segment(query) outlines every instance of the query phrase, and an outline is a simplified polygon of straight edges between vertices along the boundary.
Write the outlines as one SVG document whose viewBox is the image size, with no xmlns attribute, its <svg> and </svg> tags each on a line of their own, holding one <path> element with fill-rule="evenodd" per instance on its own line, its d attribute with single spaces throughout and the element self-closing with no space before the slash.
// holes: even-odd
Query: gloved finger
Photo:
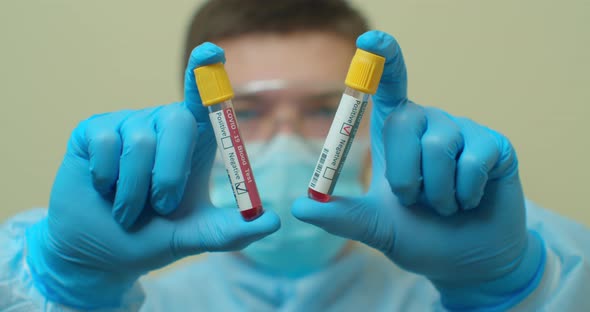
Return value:
<svg viewBox="0 0 590 312">
<path fill-rule="evenodd" d="M 121 152 L 121 141 L 119 133 L 119 127 L 121 123 L 131 112 L 129 111 L 122 111 L 120 112 L 97 115 L 90 118 L 81 123 L 74 131 L 69 149 L 81 156 L 89 160 L 89 168 L 92 178 L 92 182 L 95 189 L 104 196 L 111 194 L 114 190 L 118 176 L 119 166 L 119 160 Z"/>
<path fill-rule="evenodd" d="M 386 60 L 382 76 L 376 93 L 373 97 L 374 103 L 372 119 L 377 123 L 377 128 L 381 129 L 384 121 L 395 108 L 407 101 L 407 75 L 405 63 L 401 49 L 394 37 L 386 33 L 376 30 L 372 30 L 361 35 L 357 40 L 357 47 L 372 53 L 385 57 Z"/>
<path fill-rule="evenodd" d="M 346 197 L 334 196 L 329 202 L 323 203 L 312 200 L 306 197 L 300 197 L 294 202 L 291 212 L 297 219 L 317 226 L 335 235 L 359 241 L 380 250 L 384 250 L 390 244 L 376 239 L 386 237 L 391 239 L 390 243 L 393 241 L 394 233 L 393 227 L 391 226 L 393 218 L 392 210 L 384 209 L 373 209 L 366 197 Z M 391 213 L 384 217 L 383 213 Z"/>
<path fill-rule="evenodd" d="M 235 209 L 217 208 L 209 207 L 206 209 L 199 209 L 200 213 L 196 214 L 184 222 L 178 223 L 174 233 L 171 245 L 174 254 L 180 257 L 210 251 L 233 251 L 243 249 L 251 243 L 271 234 L 280 229 L 280 219 L 273 211 L 269 210 L 265 211 L 261 216 L 254 220 L 248 222 L 242 219 L 241 215 Z"/>
<path fill-rule="evenodd" d="M 414 204 L 418 199 L 422 185 L 423 178 L 421 166 L 422 162 L 422 152 L 421 139 L 427 127 L 427 119 L 423 108 L 413 103 L 409 102 L 397 108 L 386 121 L 383 128 L 383 143 L 385 163 L 385 176 L 388 181 L 392 191 L 399 199 L 402 204 L 406 206 Z"/>
<path fill-rule="evenodd" d="M 455 195 L 455 182 L 456 160 L 463 147 L 464 142 L 459 126 L 444 113 L 436 109 L 427 108 L 426 111 L 428 127 L 421 140 L 422 148 L 422 169 L 424 190 L 424 194 L 429 206 L 443 216 L 448 216 L 457 212 L 459 208 Z"/>
<path fill-rule="evenodd" d="M 121 152 L 121 139 L 116 127 L 102 126 L 89 126 L 86 133 L 88 144 L 89 164 L 93 185 L 96 190 L 103 195 L 107 195 L 114 191 L 115 184 L 117 180 L 119 167 L 119 159 Z"/>
<path fill-rule="evenodd" d="M 516 152 L 508 138 L 492 129 L 482 126 L 481 127 L 489 132 L 495 140 L 499 152 L 499 156 L 497 161 L 491 169 L 489 173 L 489 180 L 491 181 L 500 180 L 508 178 L 515 178 L 519 179 L 518 174 L 518 161 Z"/>
<path fill-rule="evenodd" d="M 152 170 L 154 164 L 156 145 L 156 137 L 153 123 L 146 112 L 141 112 L 132 116 L 123 123 L 120 130 L 123 146 L 122 153 L 120 159 L 120 167 L 116 193 L 112 213 L 115 220 L 125 228 L 129 228 L 136 220 L 144 208 L 148 199 Z"/>
<path fill-rule="evenodd" d="M 152 206 L 158 213 L 166 215 L 174 211 L 182 199 L 189 174 L 191 170 L 191 160 L 195 146 L 197 134 L 197 126 L 195 120 L 190 111 L 183 106 L 174 104 L 163 107 L 155 114 L 155 130 L 157 138 L 157 145 L 155 157 L 155 162 L 152 173 L 151 186 L 151 202 Z"/>
<path fill-rule="evenodd" d="M 206 42 L 193 49 L 190 56 L 185 72 L 184 93 L 184 104 L 192 113 L 195 119 L 199 123 L 205 123 L 209 122 L 208 111 L 202 104 L 201 98 L 196 83 L 194 69 L 200 66 L 213 64 L 221 62 L 225 62 L 224 50 L 212 43 Z"/>
<path fill-rule="evenodd" d="M 464 148 L 458 160 L 457 168 L 456 187 L 457 192 L 456 196 L 462 208 L 467 210 L 478 206 L 484 194 L 484 190 L 489 178 L 489 173 L 499 160 L 501 151 L 496 139 L 492 133 L 484 127 L 466 118 L 457 118 L 458 125 L 461 127 L 462 135 L 465 141 Z"/>
</svg>

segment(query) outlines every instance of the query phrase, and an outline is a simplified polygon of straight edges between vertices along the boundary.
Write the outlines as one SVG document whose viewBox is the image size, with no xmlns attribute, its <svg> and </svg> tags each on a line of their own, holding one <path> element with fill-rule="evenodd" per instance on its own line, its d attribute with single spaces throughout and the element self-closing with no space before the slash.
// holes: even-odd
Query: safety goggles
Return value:
<svg viewBox="0 0 590 312">
<path fill-rule="evenodd" d="M 301 81 L 273 80 L 258 80 L 234 87 L 235 96 L 233 102 L 238 122 L 243 138 L 247 141 L 269 141 L 276 135 L 280 133 L 287 134 L 296 134 L 309 139 L 322 139 L 326 137 L 337 109 L 345 87 L 342 82 L 313 83 Z M 366 127 L 360 127 L 356 137 L 366 136 Z"/>
</svg>

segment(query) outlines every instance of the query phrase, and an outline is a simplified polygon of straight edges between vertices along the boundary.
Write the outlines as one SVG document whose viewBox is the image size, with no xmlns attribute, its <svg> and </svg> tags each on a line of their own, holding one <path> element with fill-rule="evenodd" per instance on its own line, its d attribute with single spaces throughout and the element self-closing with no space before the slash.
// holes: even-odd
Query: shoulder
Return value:
<svg viewBox="0 0 590 312">
<path fill-rule="evenodd" d="M 564 270 L 568 271 L 576 271 L 578 268 L 584 275 L 588 274 L 586 267 L 588 266 L 587 260 L 590 256 L 590 230 L 582 224 L 569 219 L 554 212 L 542 208 L 530 201 L 527 201 L 527 225 L 528 229 L 534 231 L 542 238 L 546 248 L 556 255 Z"/>
<path fill-rule="evenodd" d="M 526 203 L 527 213 L 527 224 L 528 228 L 537 232 L 542 235 L 544 239 L 550 243 L 550 245 L 558 242 L 563 245 L 570 245 L 575 242 L 581 247 L 583 246 L 590 251 L 590 230 L 585 225 L 565 217 L 554 212 L 543 208 L 528 199 Z"/>
</svg>

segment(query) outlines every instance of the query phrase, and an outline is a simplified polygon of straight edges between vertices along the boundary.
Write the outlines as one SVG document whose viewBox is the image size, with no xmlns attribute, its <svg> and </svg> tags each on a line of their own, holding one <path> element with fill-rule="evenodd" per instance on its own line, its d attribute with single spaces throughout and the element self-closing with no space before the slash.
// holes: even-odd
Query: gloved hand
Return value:
<svg viewBox="0 0 590 312">
<path fill-rule="evenodd" d="M 465 118 L 454 117 L 438 109 L 418 105 L 408 100 L 406 70 L 400 48 L 392 36 L 378 31 L 371 31 L 359 37 L 357 43 L 358 47 L 386 57 L 386 63 L 380 85 L 373 99 L 371 122 L 372 181 L 367 194 L 359 198 L 335 197 L 329 203 L 319 203 L 307 198 L 301 198 L 293 205 L 292 212 L 297 218 L 321 227 L 331 233 L 360 241 L 379 250 L 400 267 L 427 277 L 440 292 L 443 305 L 452 309 L 483 307 L 503 309 L 518 302 L 536 287 L 544 267 L 544 249 L 541 238 L 526 230 L 524 197 L 519 178 L 517 157 L 509 141 L 499 133 Z"/>
<path fill-rule="evenodd" d="M 214 208 L 209 201 L 209 176 L 216 148 L 216 144 L 206 108 L 202 107 L 192 68 L 225 60 L 223 50 L 211 44 L 204 44 L 193 50 L 185 73 L 185 102 L 136 111 L 123 111 L 95 116 L 81 123 L 72 134 L 64 160 L 57 174 L 51 194 L 48 216 L 27 231 L 27 257 L 37 288 L 52 301 L 83 309 L 118 306 L 120 299 L 141 275 L 171 263 L 185 256 L 210 251 L 223 251 L 238 250 L 280 228 L 279 217 L 270 210 L 252 222 L 244 221 L 237 210 Z"/>
</svg>

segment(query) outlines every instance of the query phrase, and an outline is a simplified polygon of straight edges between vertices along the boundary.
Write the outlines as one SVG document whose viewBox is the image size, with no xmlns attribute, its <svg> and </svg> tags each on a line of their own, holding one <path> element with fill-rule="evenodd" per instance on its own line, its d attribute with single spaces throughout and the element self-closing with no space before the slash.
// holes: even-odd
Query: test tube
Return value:
<svg viewBox="0 0 590 312">
<path fill-rule="evenodd" d="M 244 143 L 241 136 L 232 102 L 234 95 L 227 73 L 222 62 L 199 67 L 194 70 L 197 86 L 204 106 L 208 107 L 209 115 L 216 139 L 218 149 L 223 159 L 236 203 L 243 218 L 247 221 L 254 220 L 264 212 Z"/>
<path fill-rule="evenodd" d="M 351 62 L 345 82 L 346 87 L 333 120 L 311 179 L 308 190 L 308 196 L 316 201 L 323 202 L 329 201 L 346 158 L 352 144 L 368 102 L 369 95 L 376 92 L 383 70 L 385 58 L 358 48 Z"/>
</svg>

